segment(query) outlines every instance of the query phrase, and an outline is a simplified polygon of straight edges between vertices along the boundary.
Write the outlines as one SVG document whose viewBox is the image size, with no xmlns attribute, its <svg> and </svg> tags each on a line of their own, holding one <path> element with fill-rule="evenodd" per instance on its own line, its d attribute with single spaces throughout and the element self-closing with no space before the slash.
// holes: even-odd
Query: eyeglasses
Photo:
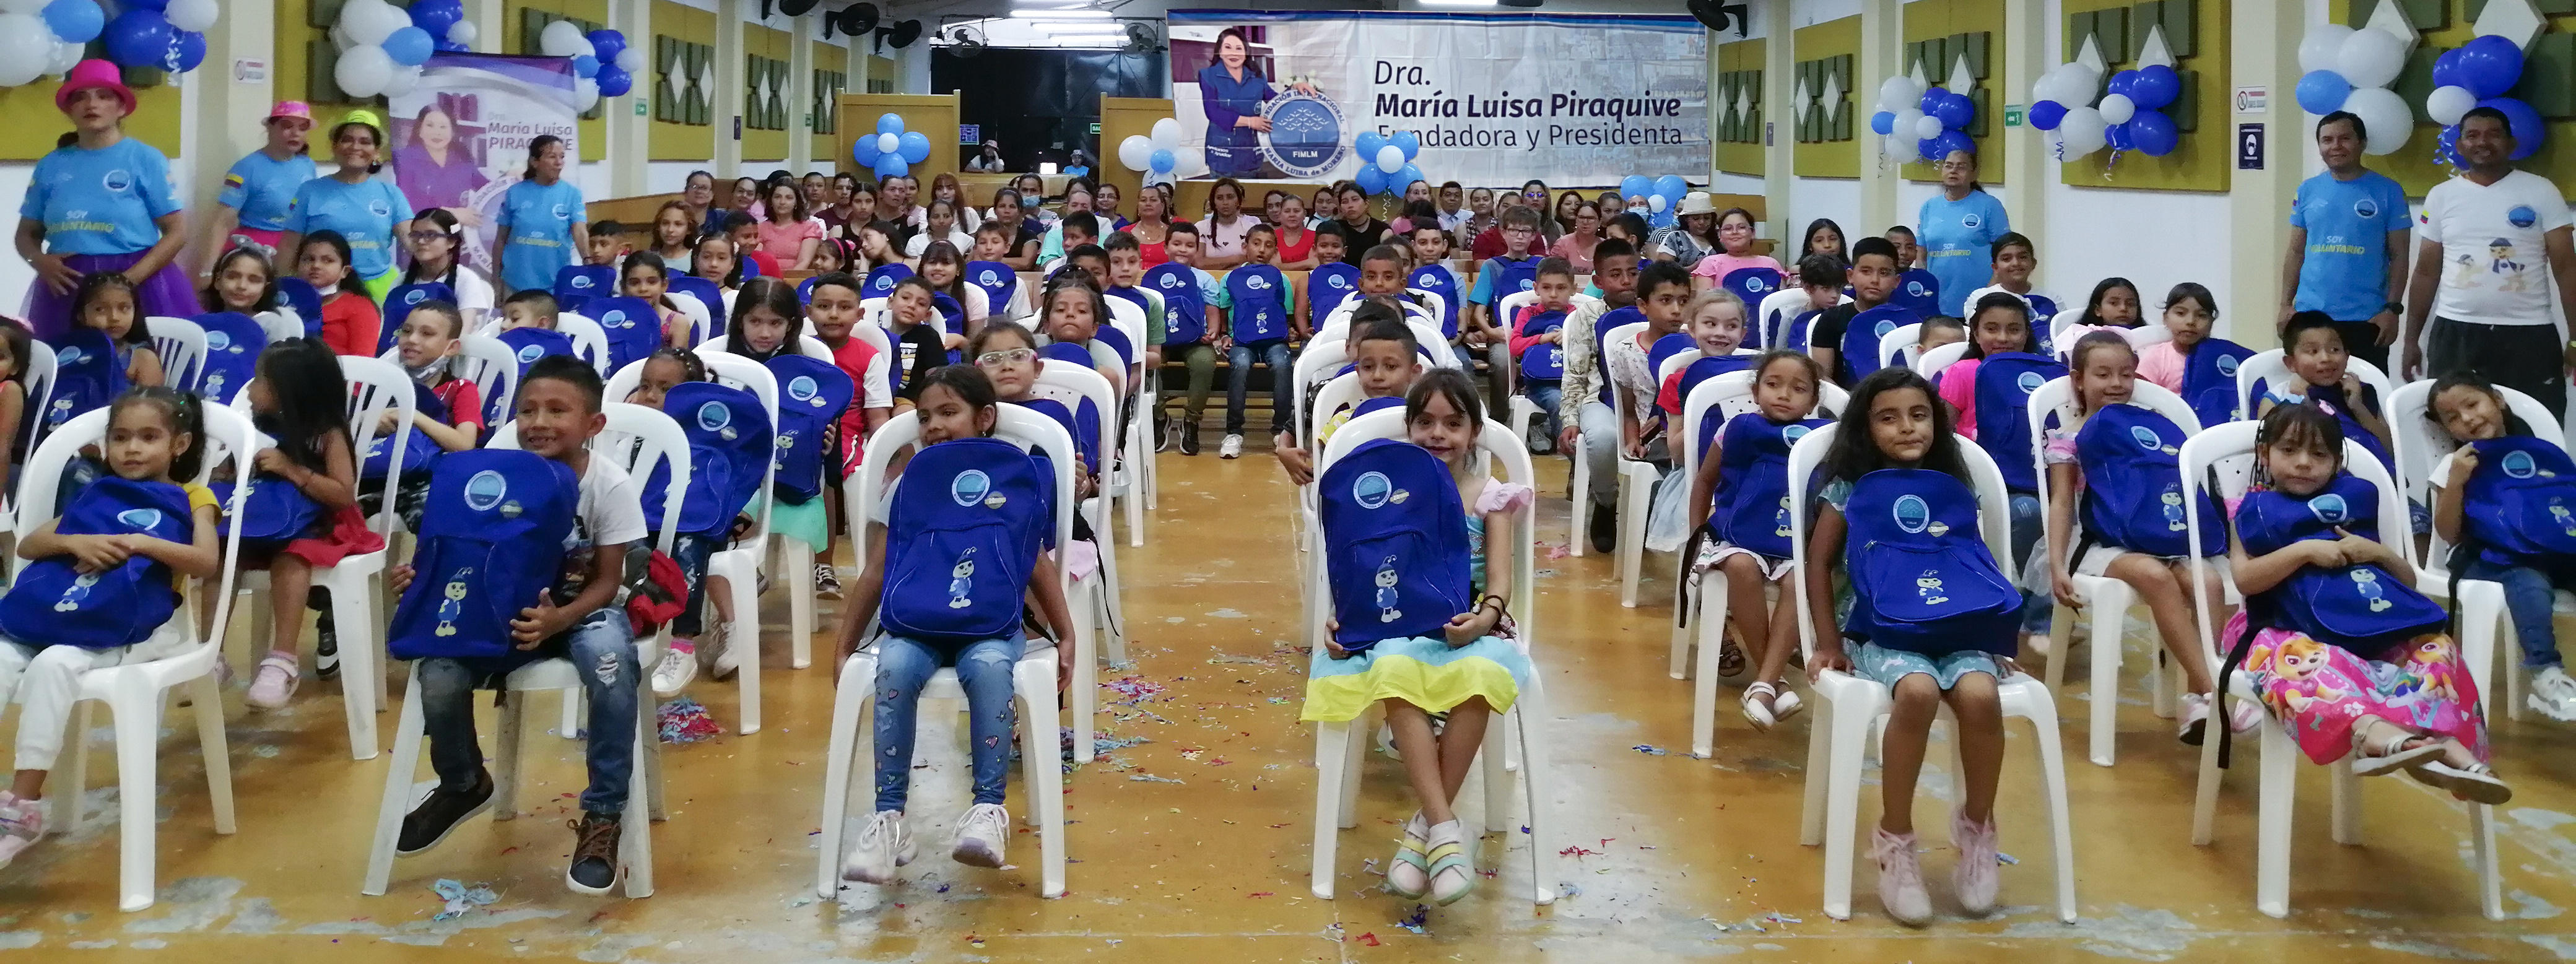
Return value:
<svg viewBox="0 0 2576 964">
<path fill-rule="evenodd" d="M 437 230 L 414 230 L 407 233 L 408 238 L 415 242 L 427 242 L 451 237 L 448 232 Z"/>
<path fill-rule="evenodd" d="M 1721 232 L 1726 233 L 1749 233 L 1753 231 L 1753 226 L 1742 224 L 1730 224 L 1720 227 Z"/>
<path fill-rule="evenodd" d="M 1015 348 L 984 353 L 978 356 L 975 363 L 980 368 L 988 369 L 1028 362 L 1036 356 L 1033 348 Z"/>
</svg>

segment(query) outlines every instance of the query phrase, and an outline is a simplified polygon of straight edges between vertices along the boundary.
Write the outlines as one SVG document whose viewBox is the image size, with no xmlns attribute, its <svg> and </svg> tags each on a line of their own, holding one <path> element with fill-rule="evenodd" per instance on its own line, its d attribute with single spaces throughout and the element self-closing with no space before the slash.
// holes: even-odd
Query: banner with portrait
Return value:
<svg viewBox="0 0 2576 964">
<path fill-rule="evenodd" d="M 1704 175 L 1710 166 L 1705 29 L 1689 16 L 1175 10 L 1168 13 L 1173 98 L 1186 152 L 1204 157 L 1204 165 L 1183 163 L 1184 176 L 1316 180 L 1349 179 L 1374 158 L 1358 158 L 1351 146 L 1358 132 L 1416 133 L 1421 147 L 1413 162 L 1433 180 L 1515 186 L 1531 178 L 1567 185 L 1610 185 L 1629 175 Z"/>
<path fill-rule="evenodd" d="M 504 56 L 480 54 L 439 54 L 427 61 L 418 84 L 408 92 L 389 96 L 390 167 L 395 180 L 415 212 L 440 207 L 456 215 L 466 231 L 459 258 L 489 275 L 493 266 L 491 253 L 503 192 L 525 176 L 529 142 L 549 133 L 564 140 L 567 159 L 580 159 L 574 70 L 570 58 Z"/>
</svg>

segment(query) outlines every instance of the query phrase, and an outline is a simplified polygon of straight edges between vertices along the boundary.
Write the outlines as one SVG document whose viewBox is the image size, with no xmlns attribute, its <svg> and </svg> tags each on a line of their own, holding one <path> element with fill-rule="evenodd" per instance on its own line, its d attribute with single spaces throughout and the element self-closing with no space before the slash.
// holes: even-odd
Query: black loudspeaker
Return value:
<svg viewBox="0 0 2576 964">
<path fill-rule="evenodd" d="M 1732 28 L 1739 38 L 1749 36 L 1749 4 L 1741 3 L 1723 4 L 1715 0 L 1688 0 L 1687 7 L 1692 16 L 1710 30 L 1722 33 Z"/>
</svg>

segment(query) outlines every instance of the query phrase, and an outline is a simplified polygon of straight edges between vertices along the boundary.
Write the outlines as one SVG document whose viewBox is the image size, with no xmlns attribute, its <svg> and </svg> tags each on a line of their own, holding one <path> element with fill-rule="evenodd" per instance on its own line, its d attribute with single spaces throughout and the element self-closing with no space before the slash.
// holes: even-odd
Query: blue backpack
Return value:
<svg viewBox="0 0 2576 964">
<path fill-rule="evenodd" d="M 0 602 L 0 634 L 36 645 L 67 645 L 94 650 L 129 646 L 143 641 L 175 614 L 179 595 L 173 587 L 173 570 L 166 564 L 136 552 L 114 568 L 84 575 L 68 553 L 28 562 Z M 117 535 L 139 533 L 187 545 L 193 538 L 194 523 L 187 494 L 179 485 L 108 476 L 91 483 L 69 502 L 54 531 L 66 535 Z"/>
<path fill-rule="evenodd" d="M 2257 353 L 2238 344 L 2218 338 L 2206 338 L 2194 347 L 2186 359 L 2180 395 L 2192 409 L 2204 427 L 2220 425 L 2238 419 L 2243 400 L 2237 395 L 2237 373 L 2242 364 Z"/>
<path fill-rule="evenodd" d="M 1716 376 L 1749 369 L 1760 356 L 1754 355 L 1730 354 L 1721 356 L 1703 357 L 1695 360 L 1681 371 L 1676 394 L 1678 405 L 1687 406 L 1691 392 L 1699 385 Z M 1705 450 L 1709 435 L 1716 429 L 1715 420 L 1710 420 L 1702 426 L 1703 437 L 1698 440 L 1701 451 Z M 1678 417 L 1681 413 L 1677 411 L 1666 414 Z"/>
<path fill-rule="evenodd" d="M 595 298 L 612 297 L 616 295 L 617 274 L 615 267 L 574 264 L 559 268 L 553 287 L 553 294 L 560 310 L 582 312 L 584 304 Z M 743 262 L 749 263 L 747 256 Z"/>
<path fill-rule="evenodd" d="M 1812 324 L 1823 312 L 1813 309 L 1798 314 L 1782 326 L 1779 348 L 1803 354 L 1809 351 L 1809 331 Z"/>
<path fill-rule="evenodd" d="M 727 309 L 722 297 L 722 289 L 713 281 L 693 276 L 673 274 L 669 277 L 667 290 L 674 293 L 686 294 L 696 298 L 709 313 L 711 320 L 722 321 Z"/>
<path fill-rule="evenodd" d="M 2340 423 L 2344 437 L 2357 443 L 2372 455 L 2393 474 L 2395 470 L 2394 459 L 2379 437 L 2361 424 L 2355 414 L 2360 401 L 2347 398 L 2340 385 L 2311 386 L 2307 394 L 2307 403 L 2328 409 Z M 2375 389 L 2365 383 L 2361 386 L 2365 397 L 2376 397 Z"/>
<path fill-rule="evenodd" d="M 1933 317 L 1941 314 L 1939 305 L 1940 289 L 1938 278 L 1927 269 L 1917 268 L 1902 272 L 1888 303 L 1901 306 L 1921 317 Z"/>
<path fill-rule="evenodd" d="M 1160 294 L 1163 300 L 1165 344 L 1187 344 L 1199 342 L 1206 334 L 1205 297 L 1194 267 L 1166 262 L 1146 272 L 1142 280 L 1145 287 Z"/>
<path fill-rule="evenodd" d="M 1497 257 L 1486 261 L 1482 270 L 1493 274 L 1486 288 L 1493 305 L 1498 305 L 1511 294 L 1533 291 L 1539 259 L 1532 257 L 1513 258 Z"/>
<path fill-rule="evenodd" d="M 1460 292 L 1457 276 L 1443 265 L 1433 264 L 1415 269 L 1407 281 L 1407 287 L 1438 295 L 1442 300 L 1443 309 L 1439 320 L 1444 338 L 1456 338 L 1459 332 L 1458 311 L 1464 292 Z"/>
<path fill-rule="evenodd" d="M 782 353 L 765 363 L 778 383 L 780 414 L 775 443 L 775 487 L 783 501 L 801 505 L 819 495 L 828 482 L 826 469 L 837 463 L 827 457 L 838 441 L 837 424 L 854 398 L 856 383 L 835 365 L 799 354 Z"/>
<path fill-rule="evenodd" d="M 512 349 L 517 360 L 519 376 L 523 377 L 534 363 L 547 356 L 575 356 L 574 346 L 567 336 L 555 330 L 532 327 L 522 327 L 501 332 L 496 338 Z"/>
<path fill-rule="evenodd" d="M 207 353 L 196 393 L 216 404 L 226 404 L 255 377 L 257 359 L 267 345 L 267 333 L 256 320 L 236 312 L 217 312 L 197 316 L 194 320 L 207 334 Z"/>
<path fill-rule="evenodd" d="M 1251 344 L 1286 339 L 1290 333 L 1288 307 L 1291 297 L 1288 282 L 1278 268 L 1268 265 L 1246 265 L 1233 270 L 1226 275 L 1225 283 L 1232 305 L 1229 318 L 1233 340 L 1239 344 Z"/>
<path fill-rule="evenodd" d="M 965 310 L 957 298 L 946 292 L 934 291 L 932 297 L 933 310 L 943 319 L 943 331 L 949 334 L 965 334 Z M 956 360 L 957 352 L 951 352 L 952 361 Z"/>
<path fill-rule="evenodd" d="M 57 368 L 44 421 L 47 430 L 58 427 L 76 417 L 106 405 L 128 388 L 128 380 L 114 343 L 100 330 L 82 326 L 70 329 L 50 344 L 56 355 Z"/>
<path fill-rule="evenodd" d="M 2150 408 L 2120 403 L 2094 413 L 2076 435 L 2077 461 L 2086 482 L 2081 518 L 2087 539 L 2155 556 L 2175 559 L 2188 555 L 2190 534 L 2179 465 L 2179 448 L 2186 435 L 2175 422 Z M 2216 504 L 2204 490 L 2200 495 L 2200 543 L 2205 553 L 2224 554 L 2226 531 Z"/>
<path fill-rule="evenodd" d="M 1856 594 L 1847 634 L 1889 648 L 1935 656 L 1970 649 L 2009 656 L 2015 652 L 2021 598 L 1980 536 L 1977 500 L 1968 486 L 1944 472 L 1919 469 L 1884 469 L 1862 476 L 1846 503 L 1848 571 Z"/>
<path fill-rule="evenodd" d="M 430 471 L 443 452 L 442 447 L 416 426 L 412 426 L 403 450 L 402 468 L 405 478 Z M 401 433 L 398 425 L 396 430 L 379 433 L 370 443 L 360 462 L 359 473 L 361 479 L 384 479 L 391 467 L 394 438 Z M 428 386 L 413 382 L 417 412 L 441 423 L 449 422 L 452 413 L 446 404 Z"/>
<path fill-rule="evenodd" d="M 1744 267 L 1728 272 L 1719 282 L 1725 290 L 1735 293 L 1745 306 L 1757 306 L 1769 295 L 1783 289 L 1783 277 L 1781 272 L 1770 268 L 1754 267 Z"/>
<path fill-rule="evenodd" d="M 889 509 L 880 620 L 887 633 L 919 640 L 958 641 L 1007 637 L 1020 630 L 1024 598 L 1042 542 L 1052 536 L 1052 473 L 1040 474 L 1039 461 L 1006 440 L 973 437 L 923 447 L 904 472 Z"/>
<path fill-rule="evenodd" d="M 440 282 L 421 282 L 402 285 L 394 288 L 388 293 L 384 303 L 379 345 L 376 350 L 379 355 L 392 348 L 405 320 L 413 309 L 427 301 L 443 301 L 454 305 L 458 297 L 450 285 Z"/>
<path fill-rule="evenodd" d="M 1853 384 L 1886 366 L 1886 359 L 1880 352 L 1881 339 L 1899 327 L 1920 322 L 1921 318 L 1910 310 L 1892 301 L 1879 307 L 1858 312 L 1849 320 L 1839 350 L 1837 362 L 1847 383 Z"/>
<path fill-rule="evenodd" d="M 218 519 L 218 535 L 229 535 L 237 525 L 240 529 L 240 538 L 246 547 L 267 549 L 279 547 L 302 536 L 323 513 L 320 505 L 283 477 L 270 473 L 261 472 L 250 475 L 238 512 Z M 215 482 L 208 485 L 220 505 L 231 506 L 235 483 Z"/>
<path fill-rule="evenodd" d="M 1097 473 L 1101 467 L 1099 421 L 1096 408 L 1086 399 L 1079 402 L 1083 413 L 1079 416 L 1060 399 L 1039 397 L 1016 403 L 1045 415 L 1064 428 L 1089 471 Z M 1030 454 L 1042 462 L 1047 458 L 1042 450 L 1033 449 Z"/>
<path fill-rule="evenodd" d="M 566 540 L 573 532 L 579 498 L 579 481 L 568 465 L 522 450 L 478 449 L 456 453 L 442 460 L 432 475 L 413 563 L 417 573 L 396 606 L 387 630 L 389 652 L 395 659 L 503 657 L 512 651 L 510 623 L 557 580 Z"/>
<path fill-rule="evenodd" d="M 2507 436 L 2468 443 L 2480 460 L 2464 488 L 2464 517 L 2469 535 L 2490 562 L 2513 566 L 2562 565 L 2576 554 L 2576 463 L 2557 445 L 2532 436 Z"/>
<path fill-rule="evenodd" d="M 1308 296 L 1312 324 L 1319 325 L 1339 306 L 1358 292 L 1358 269 L 1354 266 L 1337 262 L 1321 264 L 1309 273 Z"/>
<path fill-rule="evenodd" d="M 689 438 L 692 474 L 682 502 L 677 534 L 721 536 L 757 493 L 776 445 L 765 413 L 752 392 L 711 382 L 689 382 L 671 387 L 662 406 Z M 665 511 L 670 472 L 667 463 L 657 465 L 640 494 L 647 526 L 659 528 Z"/>
<path fill-rule="evenodd" d="M 1384 639 L 1439 635 L 1448 621 L 1473 605 L 1465 511 L 1447 467 L 1423 448 L 1399 439 L 1372 439 L 1335 463 L 1319 481 L 1321 522 L 1331 594 L 1339 627 L 1334 640 L 1347 650 L 1359 651 Z"/>
<path fill-rule="evenodd" d="M 2030 396 L 2049 380 L 2067 375 L 2066 368 L 2049 356 L 2018 352 L 2004 352 L 1986 356 L 1975 371 L 1976 442 L 1994 458 L 2009 489 L 2028 491 L 2036 490 L 2036 472 L 2032 457 L 2034 443 L 2026 415 Z"/>
<path fill-rule="evenodd" d="M 869 271 L 864 279 L 862 297 L 868 299 L 888 297 L 899 282 L 913 276 L 913 270 L 901 264 L 888 264 Z"/>
<path fill-rule="evenodd" d="M 2380 653 L 2391 644 L 2440 627 L 2448 621 L 2443 609 L 2378 565 L 2364 564 L 2336 568 L 2306 567 L 2252 601 L 2265 606 L 2273 624 L 2299 631 L 2314 639 L 2366 654 Z M 2273 489 L 2250 494 L 2240 503 L 2235 519 L 2237 533 L 2249 555 L 2266 555 L 2303 540 L 2339 538 L 2337 529 L 2365 538 L 2376 537 L 2379 503 L 2377 486 L 2344 472 L 2317 493 L 2304 499 Z"/>
<path fill-rule="evenodd" d="M 322 330 L 321 299 L 318 290 L 313 285 L 299 277 L 280 275 L 273 282 L 279 296 L 280 303 L 294 311 L 305 328 L 305 337 L 318 339 Z"/>
<path fill-rule="evenodd" d="M 1597 372 L 1606 372 L 1607 339 L 1610 332 L 1631 323 L 1643 323 L 1647 320 L 1639 309 L 1632 306 L 1605 311 L 1595 321 L 1593 330 L 1595 367 Z M 1613 404 L 1608 378 L 1603 378 L 1604 385 L 1599 392 L 1599 400 L 1605 405 Z"/>
<path fill-rule="evenodd" d="M 1792 557 L 1787 471 L 1790 448 L 1811 430 L 1834 423 L 1826 419 L 1808 419 L 1784 425 L 1774 424 L 1758 411 L 1737 415 L 1725 424 L 1719 464 L 1719 478 L 1711 520 L 1711 530 L 1726 542 L 1774 558 Z"/>
<path fill-rule="evenodd" d="M 593 298 L 582 313 L 598 323 L 606 336 L 610 358 L 610 370 L 614 371 L 646 357 L 665 343 L 661 316 L 653 304 L 639 298 L 616 296 Z"/>
<path fill-rule="evenodd" d="M 1008 317 L 1009 305 L 1017 290 L 1018 278 L 1015 269 L 1001 262 L 985 261 L 969 261 L 964 264 L 962 276 L 966 282 L 984 291 L 988 301 L 988 314 Z"/>
<path fill-rule="evenodd" d="M 1525 348 L 1519 360 L 1521 379 L 1531 381 L 1561 381 L 1564 376 L 1565 350 L 1561 343 L 1538 343 Z M 1567 313 L 1560 311 L 1534 311 L 1524 318 L 1518 333 L 1520 337 L 1530 337 L 1563 329 Z"/>
</svg>

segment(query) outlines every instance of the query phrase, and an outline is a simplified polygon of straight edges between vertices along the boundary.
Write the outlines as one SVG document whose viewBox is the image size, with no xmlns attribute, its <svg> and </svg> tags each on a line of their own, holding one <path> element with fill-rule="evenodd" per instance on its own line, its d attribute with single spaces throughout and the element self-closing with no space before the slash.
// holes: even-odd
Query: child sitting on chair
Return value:
<svg viewBox="0 0 2576 964">
<path fill-rule="evenodd" d="M 2576 523 L 2555 514 L 2568 487 L 2576 484 L 2576 466 L 2570 466 L 2563 448 L 2536 435 L 2533 428 L 2513 413 L 2500 392 L 2474 372 L 2458 372 L 2435 381 L 2428 417 L 2461 446 L 2433 468 L 2433 527 L 2444 543 L 2454 547 L 2451 597 L 2456 600 L 2460 578 L 2494 581 L 2504 586 L 2504 605 L 2521 649 L 2521 670 L 2531 674 L 2527 705 L 2553 720 L 2576 723 L 2576 683 L 2564 671 L 2553 622 L 2555 593 L 2563 586 L 2575 589 Z"/>
</svg>

